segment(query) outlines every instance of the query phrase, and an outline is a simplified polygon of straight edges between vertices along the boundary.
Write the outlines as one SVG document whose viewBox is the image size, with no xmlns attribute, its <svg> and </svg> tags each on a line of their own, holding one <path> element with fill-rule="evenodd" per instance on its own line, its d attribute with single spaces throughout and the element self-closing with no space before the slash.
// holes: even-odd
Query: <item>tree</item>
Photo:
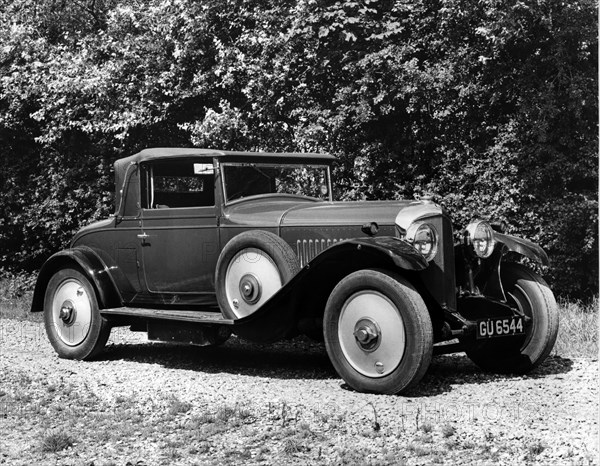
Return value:
<svg viewBox="0 0 600 466">
<path fill-rule="evenodd" d="M 338 196 L 345 199 L 417 197 L 430 190 L 448 208 L 459 230 L 475 215 L 507 222 L 510 232 L 534 239 L 547 249 L 553 262 L 548 274 L 556 291 L 576 297 L 590 296 L 598 290 L 597 243 L 597 11 L 592 0 L 503 1 L 423 0 L 412 2 L 385 0 L 342 1 L 292 0 L 281 1 L 231 0 L 101 0 L 58 1 L 2 0 L 0 64 L 0 180 L 6 191 L 0 202 L 0 268 L 35 270 L 50 253 L 66 245 L 74 230 L 111 210 L 113 161 L 145 147 L 199 145 L 229 149 L 324 151 L 337 155 Z"/>
</svg>

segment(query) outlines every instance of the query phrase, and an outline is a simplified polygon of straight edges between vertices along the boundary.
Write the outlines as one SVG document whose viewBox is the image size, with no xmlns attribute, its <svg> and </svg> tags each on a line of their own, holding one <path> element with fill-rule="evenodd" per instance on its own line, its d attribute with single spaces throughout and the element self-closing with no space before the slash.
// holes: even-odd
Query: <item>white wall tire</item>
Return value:
<svg viewBox="0 0 600 466">
<path fill-rule="evenodd" d="M 424 375 L 431 361 L 433 342 L 433 334 L 431 320 L 425 304 L 413 286 L 402 276 L 382 270 L 367 269 L 355 272 L 342 279 L 331 293 L 326 306 L 324 318 L 324 335 L 327 352 L 336 370 L 348 385 L 358 391 L 389 394 L 401 393 L 415 386 Z"/>
<path fill-rule="evenodd" d="M 50 280 L 46 290 L 44 302 L 44 319 L 47 334 L 52 345 L 61 358 L 72 359 L 91 359 L 98 355 L 103 349 L 110 333 L 110 327 L 108 323 L 100 314 L 95 291 L 88 279 L 79 270 L 68 268 L 58 270 Z"/>
</svg>

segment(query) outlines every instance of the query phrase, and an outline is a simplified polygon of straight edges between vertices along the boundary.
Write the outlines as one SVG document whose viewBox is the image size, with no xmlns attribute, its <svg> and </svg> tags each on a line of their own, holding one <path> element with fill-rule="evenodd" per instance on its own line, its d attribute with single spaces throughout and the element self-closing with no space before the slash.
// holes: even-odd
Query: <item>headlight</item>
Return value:
<svg viewBox="0 0 600 466">
<path fill-rule="evenodd" d="M 495 245 L 493 228 L 486 222 L 482 221 L 476 221 L 471 223 L 467 226 L 467 230 L 475 251 L 476 255 L 482 258 L 487 258 L 492 254 Z"/>
<path fill-rule="evenodd" d="M 413 247 L 423 255 L 427 261 L 431 261 L 436 256 L 438 245 L 438 236 L 433 226 L 426 223 L 415 223 L 410 226 L 405 237 L 413 246 Z"/>
</svg>

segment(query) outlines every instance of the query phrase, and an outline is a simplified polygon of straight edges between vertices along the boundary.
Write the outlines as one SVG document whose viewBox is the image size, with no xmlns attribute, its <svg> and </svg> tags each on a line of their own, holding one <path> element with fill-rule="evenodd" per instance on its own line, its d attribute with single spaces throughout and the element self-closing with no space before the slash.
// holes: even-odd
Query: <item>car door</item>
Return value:
<svg viewBox="0 0 600 466">
<path fill-rule="evenodd" d="M 120 190 L 120 203 L 117 207 L 117 216 L 115 222 L 115 228 L 108 230 L 104 233 L 105 243 L 97 246 L 99 250 L 110 252 L 116 268 L 111 267 L 111 275 L 122 275 L 116 279 L 120 284 L 120 292 L 125 302 L 131 302 L 145 292 L 141 279 L 139 238 L 138 240 L 140 224 L 140 190 L 139 167 L 133 163 L 125 170 L 124 183 Z"/>
<path fill-rule="evenodd" d="M 219 251 L 218 247 L 219 243 L 215 202 L 214 177 L 215 172 L 212 159 L 195 158 L 179 160 L 158 160 L 142 164 L 142 204 L 140 240 L 141 244 L 144 278 L 148 291 L 152 293 L 175 294 L 214 294 L 214 273 Z"/>
</svg>

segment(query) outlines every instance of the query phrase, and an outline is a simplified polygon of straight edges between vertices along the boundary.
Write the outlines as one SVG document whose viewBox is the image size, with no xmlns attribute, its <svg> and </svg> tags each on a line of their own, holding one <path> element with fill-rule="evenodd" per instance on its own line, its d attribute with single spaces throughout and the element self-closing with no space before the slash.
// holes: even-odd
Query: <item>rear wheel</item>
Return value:
<svg viewBox="0 0 600 466">
<path fill-rule="evenodd" d="M 254 230 L 241 233 L 233 238 L 223 249 L 217 262 L 215 283 L 218 303 L 224 316 L 233 319 L 241 318 L 252 314 L 273 295 L 299 271 L 297 259 L 291 247 L 283 240 L 275 234 L 259 230 Z"/>
<path fill-rule="evenodd" d="M 509 303 L 525 315 L 531 318 L 532 322 L 524 337 L 498 340 L 487 340 L 470 346 L 466 351 L 469 358 L 481 368 L 489 371 L 505 373 L 524 373 L 531 370 L 543 362 L 549 355 L 556 341 L 559 323 L 558 308 L 553 293 L 541 277 L 526 267 L 520 264 L 507 263 L 502 265 L 501 272 L 501 280 Z"/>
<path fill-rule="evenodd" d="M 110 325 L 100 314 L 95 292 L 89 280 L 77 269 L 65 268 L 57 272 L 49 281 L 44 300 L 44 319 L 47 334 L 53 347 L 61 358 L 86 360 L 94 358 L 103 350 L 110 333 Z"/>
<path fill-rule="evenodd" d="M 424 302 L 412 285 L 402 276 L 384 271 L 367 269 L 352 273 L 340 281 L 331 294 L 326 306 L 324 318 L 324 335 L 327 352 L 336 370 L 349 386 L 359 391 L 389 394 L 400 393 L 416 385 L 426 372 L 431 360 L 433 344 L 433 334 L 431 320 Z"/>
</svg>

